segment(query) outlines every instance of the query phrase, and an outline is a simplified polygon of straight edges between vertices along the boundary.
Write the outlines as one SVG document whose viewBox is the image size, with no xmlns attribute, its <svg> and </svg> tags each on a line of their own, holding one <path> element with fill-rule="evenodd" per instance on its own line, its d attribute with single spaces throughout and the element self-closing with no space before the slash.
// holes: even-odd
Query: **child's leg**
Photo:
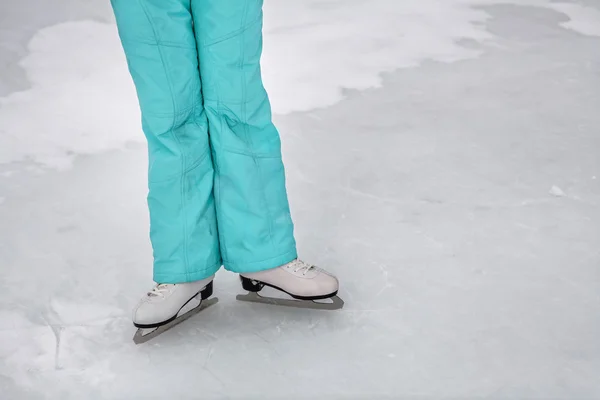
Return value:
<svg viewBox="0 0 600 400">
<path fill-rule="evenodd" d="M 251 272 L 274 268 L 294 260 L 297 255 L 285 184 L 284 166 L 282 162 L 279 135 L 271 120 L 271 110 L 268 98 L 261 80 L 260 61 L 262 46 L 262 0 L 192 0 L 192 10 L 199 54 L 204 103 L 207 114 L 216 175 L 214 188 L 217 210 L 221 249 L 226 268 L 235 272 Z"/>
<path fill-rule="evenodd" d="M 151 224 L 150 234 L 154 252 L 154 281 L 161 283 L 179 283 L 197 281 L 213 275 L 221 265 L 214 201 L 212 192 L 214 175 L 208 137 L 208 125 L 205 111 L 202 104 L 197 52 L 189 0 L 112 0 L 120 36 L 137 92 L 142 113 L 142 126 L 148 141 L 149 155 L 149 189 L 148 200 Z"/>
</svg>

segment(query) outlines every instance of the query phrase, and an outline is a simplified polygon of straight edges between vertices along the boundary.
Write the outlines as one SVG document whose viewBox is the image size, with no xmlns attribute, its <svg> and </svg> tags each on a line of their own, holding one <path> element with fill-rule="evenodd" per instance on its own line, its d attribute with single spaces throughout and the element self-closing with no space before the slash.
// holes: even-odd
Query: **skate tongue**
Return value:
<svg viewBox="0 0 600 400">
<path fill-rule="evenodd" d="M 168 286 L 172 285 L 170 284 L 157 284 L 151 291 L 146 294 L 150 297 L 164 297 L 163 293 L 168 291 Z"/>
<path fill-rule="evenodd" d="M 295 272 L 303 271 L 303 273 L 307 273 L 315 268 L 316 267 L 303 261 L 298 259 L 297 259 L 291 262 L 291 264 Z"/>
</svg>

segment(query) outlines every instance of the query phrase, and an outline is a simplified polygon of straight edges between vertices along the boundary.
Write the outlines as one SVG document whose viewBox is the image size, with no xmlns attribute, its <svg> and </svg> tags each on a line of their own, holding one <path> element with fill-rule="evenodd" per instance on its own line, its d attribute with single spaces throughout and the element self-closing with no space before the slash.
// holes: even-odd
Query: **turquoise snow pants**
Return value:
<svg viewBox="0 0 600 400">
<path fill-rule="evenodd" d="M 262 48 L 262 0 L 111 0 L 129 69 L 135 85 L 142 114 L 142 127 L 148 142 L 149 159 L 148 182 L 148 203 L 150 214 L 150 234 L 154 258 L 154 281 L 161 283 L 178 283 L 199 280 L 214 274 L 222 265 L 234 272 L 252 272 L 276 267 L 296 259 L 296 247 L 286 191 L 279 134 L 272 122 L 270 104 L 261 80 L 260 59 Z"/>
</svg>

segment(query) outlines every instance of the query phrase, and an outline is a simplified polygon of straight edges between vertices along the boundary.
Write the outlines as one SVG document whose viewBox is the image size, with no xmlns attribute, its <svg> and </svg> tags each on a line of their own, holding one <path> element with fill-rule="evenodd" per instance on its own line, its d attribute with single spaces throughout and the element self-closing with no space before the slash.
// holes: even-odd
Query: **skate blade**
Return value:
<svg viewBox="0 0 600 400">
<path fill-rule="evenodd" d="M 202 300 L 200 304 L 196 307 L 178 317 L 174 320 L 166 324 L 156 328 L 144 329 L 141 328 L 137 330 L 133 338 L 134 343 L 138 345 L 145 343 L 193 316 L 205 309 L 217 303 L 219 299 L 215 297 L 206 300 Z"/>
<path fill-rule="evenodd" d="M 338 310 L 343 308 L 344 302 L 340 297 L 335 296 L 328 299 L 318 300 L 302 300 L 279 298 L 264 297 L 259 295 L 257 292 L 249 292 L 246 294 L 241 294 L 237 295 L 236 299 L 242 301 L 272 305 L 292 307 L 305 309 L 326 310 Z"/>
</svg>

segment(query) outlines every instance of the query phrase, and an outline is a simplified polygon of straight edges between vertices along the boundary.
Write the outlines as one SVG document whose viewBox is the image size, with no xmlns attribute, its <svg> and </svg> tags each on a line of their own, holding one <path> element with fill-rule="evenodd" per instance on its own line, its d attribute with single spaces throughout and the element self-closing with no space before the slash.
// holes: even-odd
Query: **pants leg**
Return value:
<svg viewBox="0 0 600 400">
<path fill-rule="evenodd" d="M 148 179 L 149 183 L 148 202 L 151 223 L 150 234 L 154 257 L 154 281 L 161 283 L 181 283 L 203 279 L 215 273 L 221 265 L 213 190 L 214 174 L 208 136 L 208 123 L 202 102 L 197 50 L 193 27 L 190 0 L 111 0 L 129 69 L 135 84 L 142 113 L 142 127 L 148 142 L 149 160 Z"/>
<path fill-rule="evenodd" d="M 281 155 L 280 135 L 272 122 L 270 103 L 261 79 L 260 60 L 262 49 L 262 0 L 191 0 L 199 56 L 204 104 L 209 124 L 209 132 L 215 170 L 214 190 L 216 202 L 221 251 L 226 269 L 236 272 L 251 272 L 273 268 L 286 263 L 296 258 L 296 247 L 285 184 L 285 175 Z"/>
</svg>

